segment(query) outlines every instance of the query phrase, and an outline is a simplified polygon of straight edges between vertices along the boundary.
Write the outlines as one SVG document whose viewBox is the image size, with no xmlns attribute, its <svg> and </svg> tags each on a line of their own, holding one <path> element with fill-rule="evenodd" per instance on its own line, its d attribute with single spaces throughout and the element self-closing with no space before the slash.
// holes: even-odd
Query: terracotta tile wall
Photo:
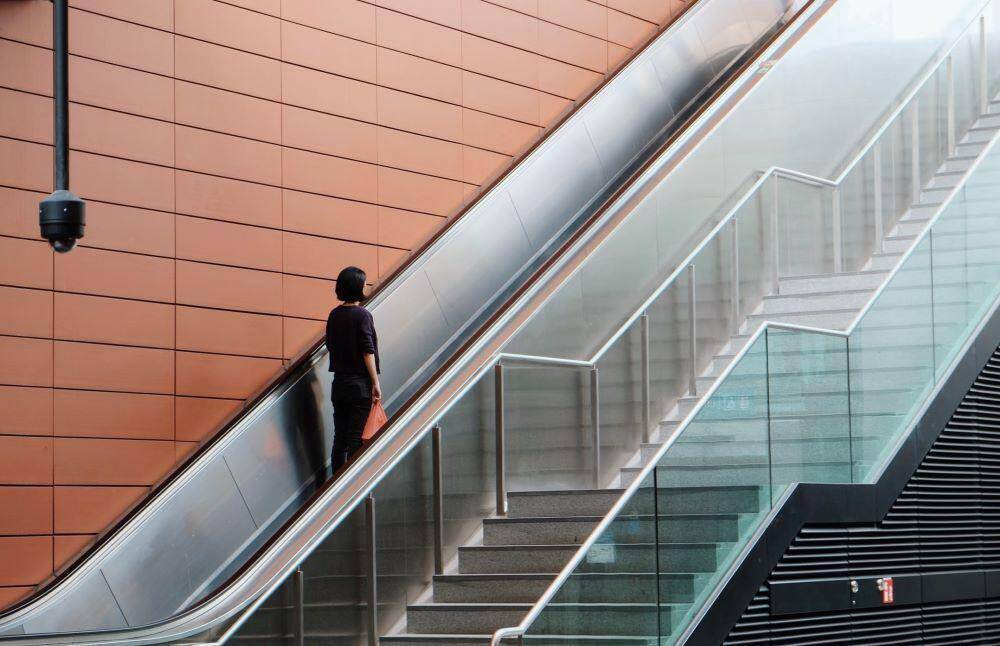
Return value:
<svg viewBox="0 0 1000 646">
<path fill-rule="evenodd" d="M 245 397 L 318 333 L 332 300 L 332 278 L 344 264 L 362 265 L 374 280 L 386 273 L 468 201 L 634 48 L 682 8 L 681 0 L 71 0 L 72 189 L 89 201 L 87 236 L 72 254 L 56 257 L 37 236 L 36 202 L 51 190 L 51 4 L 43 0 L 0 1 L 0 607 L 30 592 L 141 496 Z"/>
</svg>

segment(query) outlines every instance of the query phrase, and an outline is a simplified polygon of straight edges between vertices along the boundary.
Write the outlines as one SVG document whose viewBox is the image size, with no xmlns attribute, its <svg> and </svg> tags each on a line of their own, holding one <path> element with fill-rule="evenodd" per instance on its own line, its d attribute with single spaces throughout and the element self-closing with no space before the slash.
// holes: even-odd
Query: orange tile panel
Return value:
<svg viewBox="0 0 1000 646">
<path fill-rule="evenodd" d="M 497 78 L 528 87 L 537 88 L 539 80 L 538 71 L 539 58 L 537 54 L 463 32 L 462 49 L 462 67 L 466 70 Z"/>
<path fill-rule="evenodd" d="M 171 394 L 174 390 L 174 352 L 170 350 L 117 346 L 87 343 L 56 341 L 54 356 L 54 384 L 59 388 L 118 391 L 157 394 Z"/>
<path fill-rule="evenodd" d="M 377 197 L 377 181 L 376 166 L 372 164 L 295 149 L 285 148 L 282 154 L 283 187 L 325 195 L 369 202 L 374 202 Z"/>
<path fill-rule="evenodd" d="M 56 485 L 96 485 L 149 486 L 166 474 L 174 463 L 174 441 L 81 438 L 54 438 L 54 475 Z"/>
<path fill-rule="evenodd" d="M 29 140 L 38 143 L 52 144 L 52 100 L 47 98 L 19 91 L 0 89 L 0 136 Z"/>
<path fill-rule="evenodd" d="M 630 55 L 632 50 L 628 48 L 617 45 L 610 42 L 608 44 L 608 70 L 612 71 Z"/>
<path fill-rule="evenodd" d="M 84 11 L 71 9 L 69 13 L 69 49 L 70 53 L 167 76 L 174 74 L 174 35 L 162 31 Z"/>
<path fill-rule="evenodd" d="M 569 99 L 582 96 L 595 87 L 604 79 L 603 74 L 565 63 L 554 59 L 542 58 L 539 63 L 539 88 L 545 92 L 556 95 L 565 99 Z"/>
<path fill-rule="evenodd" d="M 205 352 L 270 357 L 280 357 L 282 348 L 282 326 L 281 317 L 179 306 L 177 310 L 177 349 Z"/>
<path fill-rule="evenodd" d="M 99 154 L 168 166 L 174 163 L 174 125 L 157 120 L 72 103 L 70 107 L 70 121 L 73 125 L 70 131 L 70 144 L 73 149 Z"/>
<path fill-rule="evenodd" d="M 53 390 L 49 388 L 40 388 L 13 386 L 0 386 L 0 435 L 25 435 L 46 436 L 53 434 Z"/>
<path fill-rule="evenodd" d="M 241 402 L 227 399 L 214 399 L 190 397 L 174 397 L 176 420 L 176 437 L 177 441 L 199 442 L 211 436 L 232 412 L 239 408 Z"/>
<path fill-rule="evenodd" d="M 400 208 L 408 208 L 435 215 L 450 216 L 462 205 L 464 185 L 460 182 L 404 171 L 379 166 L 379 204 Z"/>
<path fill-rule="evenodd" d="M 612 10 L 608 12 L 608 39 L 616 44 L 630 48 L 639 46 L 657 28 L 656 24 L 641 20 L 635 17 Z"/>
<path fill-rule="evenodd" d="M 52 287 L 53 283 L 52 263 L 53 253 L 44 241 L 0 237 L 0 284 L 47 289 Z"/>
<path fill-rule="evenodd" d="M 539 21 L 533 17 L 481 0 L 462 0 L 462 9 L 463 31 L 504 43 L 537 53 L 539 45 Z"/>
<path fill-rule="evenodd" d="M 378 259 L 379 265 L 379 277 L 383 278 L 387 276 L 403 262 L 410 252 L 384 247 L 379 247 Z"/>
<path fill-rule="evenodd" d="M 53 530 L 53 489 L 49 487 L 34 487 L 0 486 L 0 508 L 3 512 L 0 516 L 0 535 L 15 535 L 50 534 Z"/>
<path fill-rule="evenodd" d="M 292 106 L 282 106 L 282 129 L 283 145 L 372 163 L 376 161 L 376 125 Z"/>
<path fill-rule="evenodd" d="M 175 451 L 175 461 L 179 463 L 196 450 L 200 443 L 196 442 L 183 442 L 179 441 L 174 443 Z"/>
<path fill-rule="evenodd" d="M 52 150 L 50 146 L 8 139 L 0 138 L 0 183 L 10 187 L 39 191 L 50 192 L 52 184 Z"/>
<path fill-rule="evenodd" d="M 390 9 L 445 26 L 457 29 L 461 29 L 461 0 L 437 0 L 430 2 L 423 0 L 376 0 L 375 5 Z"/>
<path fill-rule="evenodd" d="M 176 81 L 175 94 L 176 119 L 178 123 L 218 132 L 281 144 L 281 105 L 275 102 L 182 81 Z"/>
<path fill-rule="evenodd" d="M 51 51 L 16 42 L 0 40 L 0 85 L 10 88 L 28 91 L 51 96 L 52 92 L 52 55 Z M 44 7 L 41 2 L 31 3 L 16 3 L 4 2 L 0 7 L 7 8 L 32 4 Z"/>
<path fill-rule="evenodd" d="M 374 82 L 376 75 L 376 60 L 375 45 L 356 40 L 289 22 L 282 21 L 282 57 L 284 61 L 366 82 Z"/>
<path fill-rule="evenodd" d="M 181 395 L 220 398 L 245 398 L 278 372 L 282 364 L 281 359 L 267 359 L 182 352 L 177 352 L 177 393 Z"/>
<path fill-rule="evenodd" d="M 608 37 L 608 11 L 606 7 L 591 0 L 546 0 L 538 5 L 538 17 L 546 21 L 596 37 L 603 39 Z"/>
<path fill-rule="evenodd" d="M 69 63 L 69 94 L 72 101 L 168 121 L 174 118 L 174 79 L 99 61 L 71 56 Z M 138 5 L 133 0 L 123 0 Z M 105 0 L 94 0 L 101 3 Z"/>
<path fill-rule="evenodd" d="M 0 436 L 0 485 L 47 485 L 53 482 L 53 438 Z M 0 568 L 1 574 L 4 568 Z"/>
<path fill-rule="evenodd" d="M 284 329 L 283 356 L 288 359 L 293 358 L 310 346 L 325 330 L 325 321 L 317 321 L 285 317 L 284 322 Z"/>
<path fill-rule="evenodd" d="M 282 201 L 280 188 L 179 170 L 176 175 L 177 212 L 181 213 L 247 224 L 279 228 L 281 224 Z"/>
<path fill-rule="evenodd" d="M 460 105 L 462 98 L 461 69 L 449 65 L 384 48 L 378 48 L 378 85 L 395 89 Z"/>
<path fill-rule="evenodd" d="M 57 569 L 69 564 L 95 539 L 96 535 L 91 535 L 57 535 L 53 537 L 54 542 L 53 547 L 54 567 Z"/>
<path fill-rule="evenodd" d="M 0 585 L 7 586 L 15 586 L 34 585 L 42 581 L 52 573 L 52 566 L 53 540 L 51 536 L 40 536 L 24 537 L 0 537 Z"/>
<path fill-rule="evenodd" d="M 391 129 L 381 128 L 378 139 L 379 164 L 405 170 L 458 180 L 463 179 L 462 156 L 462 148 L 460 144 L 408 133 Z"/>
<path fill-rule="evenodd" d="M 463 143 L 477 147 L 508 155 L 517 155 L 529 145 L 534 142 L 540 132 L 538 127 L 514 121 L 472 110 L 465 110 L 463 122 Z"/>
<path fill-rule="evenodd" d="M 177 167 L 181 169 L 272 185 L 279 185 L 281 181 L 281 149 L 278 145 L 182 126 L 176 126 L 176 145 Z"/>
<path fill-rule="evenodd" d="M 10 236 L 34 239 L 38 237 L 38 202 L 48 194 L 11 188 L 0 187 L 0 236 Z"/>
<path fill-rule="evenodd" d="M 281 66 L 278 61 L 253 54 L 191 39 L 178 35 L 175 40 L 176 76 L 180 79 L 277 101 L 281 99 Z"/>
<path fill-rule="evenodd" d="M 65 437 L 80 437 L 172 440 L 174 436 L 174 405 L 172 396 L 109 392 L 55 389 L 54 394 L 54 435 Z"/>
<path fill-rule="evenodd" d="M 463 72 L 463 105 L 468 108 L 532 124 L 539 124 L 539 94 L 538 90 L 523 87 L 470 72 Z"/>
<path fill-rule="evenodd" d="M 264 313 L 280 313 L 282 300 L 282 276 L 276 273 L 182 261 L 177 261 L 177 303 L 182 304 L 230 309 Z"/>
<path fill-rule="evenodd" d="M 681 0 L 606 0 L 608 7 L 653 23 L 663 24 L 686 3 Z"/>
<path fill-rule="evenodd" d="M 62 291 L 172 303 L 174 299 L 174 261 L 169 259 L 78 247 L 71 254 L 55 254 L 55 289 Z"/>
<path fill-rule="evenodd" d="M 378 90 L 378 121 L 380 125 L 457 142 L 461 141 L 462 131 L 462 109 L 458 106 L 381 87 Z"/>
<path fill-rule="evenodd" d="M 228 0 L 229 3 L 234 5 L 275 16 L 281 16 L 282 0 Z"/>
<path fill-rule="evenodd" d="M 492 4 L 498 5 L 504 7 L 533 16 L 538 16 L 539 0 L 491 0 Z M 605 0 L 597 0 L 603 5 Z"/>
<path fill-rule="evenodd" d="M 52 13 L 51 8 L 40 2 L 24 2 L 20 3 L 0 3 L 0 38 L 7 38 L 33 44 L 42 47 L 51 47 L 52 37 L 51 19 Z"/>
<path fill-rule="evenodd" d="M 539 53 L 549 57 L 601 73 L 605 72 L 607 68 L 607 41 L 576 32 L 547 22 L 539 22 Z"/>
<path fill-rule="evenodd" d="M 375 247 L 371 245 L 288 232 L 283 232 L 284 272 L 294 274 L 321 278 L 334 279 L 342 268 L 349 265 L 357 266 L 371 274 L 375 273 L 377 262 Z"/>
<path fill-rule="evenodd" d="M 171 257 L 175 254 L 175 215 L 171 213 L 115 205 L 91 200 L 87 204 L 85 237 L 80 241 L 81 245 L 113 250 Z"/>
<path fill-rule="evenodd" d="M 145 487 L 128 487 L 112 486 L 98 487 L 76 486 L 56 486 L 54 497 L 54 518 L 55 532 L 59 534 L 74 534 L 97 533 L 103 530 L 123 514 L 148 491 Z"/>
<path fill-rule="evenodd" d="M 8 335 L 50 338 L 52 334 L 52 293 L 47 291 L 0 286 L 0 334 Z"/>
<path fill-rule="evenodd" d="M 0 608 L 4 608 L 13 604 L 25 598 L 35 590 L 34 586 L 10 587 L 0 587 Z"/>
<path fill-rule="evenodd" d="M 7 336 L 0 336 L 0 384 L 16 386 L 53 386 L 53 344 L 52 340 L 35 339 Z"/>
<path fill-rule="evenodd" d="M 573 102 L 553 95 L 543 93 L 540 97 L 540 120 L 543 127 L 547 127 L 551 126 L 571 110 L 573 106 Z"/>
<path fill-rule="evenodd" d="M 162 348 L 172 348 L 174 344 L 174 305 L 56 292 L 54 310 L 55 337 L 59 339 Z"/>
<path fill-rule="evenodd" d="M 378 211 L 379 217 L 379 244 L 406 249 L 413 249 L 428 238 L 439 228 L 444 224 L 445 220 L 441 217 L 406 211 L 380 206 Z"/>
<path fill-rule="evenodd" d="M 71 155 L 74 191 L 83 198 L 170 212 L 174 207 L 174 170 L 170 168 L 73 151 Z"/>
<path fill-rule="evenodd" d="M 287 316 L 303 318 L 321 319 L 325 321 L 330 311 L 337 303 L 334 291 L 336 281 L 298 276 L 284 275 L 283 279 L 284 289 L 284 298 L 283 313 Z M 369 276 L 369 283 L 377 277 Z"/>
<path fill-rule="evenodd" d="M 179 215 L 176 217 L 177 253 L 178 259 L 195 260 L 264 270 L 281 271 L 281 232 L 277 230 Z"/>
<path fill-rule="evenodd" d="M 281 10 L 283 19 L 371 43 L 375 43 L 375 9 L 372 3 L 359 0 L 283 0 Z"/>
<path fill-rule="evenodd" d="M 283 63 L 281 68 L 282 86 L 282 99 L 285 103 L 370 122 L 375 122 L 377 118 L 376 99 L 376 85 L 294 65 Z"/>
<path fill-rule="evenodd" d="M 371 243 L 376 243 L 378 235 L 376 208 L 375 204 L 340 199 L 285 189 L 283 191 L 284 219 L 283 226 L 285 230 Z"/>
<path fill-rule="evenodd" d="M 278 18 L 213 0 L 174 0 L 175 33 L 205 41 L 274 58 L 280 57 L 281 52 L 280 22 Z"/>
<path fill-rule="evenodd" d="M 495 153 L 463 145 L 463 181 L 470 184 L 481 185 L 492 179 L 500 172 L 506 169 L 512 160 L 510 156 Z"/>
<path fill-rule="evenodd" d="M 378 7 L 376 11 L 377 25 L 377 41 L 378 45 L 453 66 L 461 66 L 461 35 L 459 31 L 401 13 Z"/>
<path fill-rule="evenodd" d="M 133 0 L 69 0 L 70 6 L 168 31 L 173 30 L 174 20 L 174 5 L 173 0 L 144 0 L 140 3 Z"/>
</svg>

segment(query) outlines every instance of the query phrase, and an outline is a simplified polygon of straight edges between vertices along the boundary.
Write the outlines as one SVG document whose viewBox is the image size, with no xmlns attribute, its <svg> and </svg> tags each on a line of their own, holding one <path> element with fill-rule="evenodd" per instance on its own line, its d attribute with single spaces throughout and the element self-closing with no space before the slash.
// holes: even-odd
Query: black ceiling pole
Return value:
<svg viewBox="0 0 1000 646">
<path fill-rule="evenodd" d="M 69 191 L 69 125 L 68 102 L 68 0 L 53 0 L 53 88 L 54 110 L 54 192 L 39 204 L 39 221 L 41 234 L 57 252 L 64 253 L 69 251 L 75 246 L 76 240 L 83 237 L 85 222 L 85 203 Z"/>
</svg>

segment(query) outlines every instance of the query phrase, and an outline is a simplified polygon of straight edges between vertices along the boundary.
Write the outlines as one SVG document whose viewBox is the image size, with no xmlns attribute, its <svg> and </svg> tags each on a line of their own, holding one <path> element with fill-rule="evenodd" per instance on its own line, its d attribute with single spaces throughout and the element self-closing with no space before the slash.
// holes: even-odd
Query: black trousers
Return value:
<svg viewBox="0 0 1000 646">
<path fill-rule="evenodd" d="M 331 458 L 333 473 L 361 448 L 363 430 L 372 406 L 372 383 L 368 375 L 335 374 L 332 389 L 332 399 L 334 423 L 334 438 Z"/>
</svg>

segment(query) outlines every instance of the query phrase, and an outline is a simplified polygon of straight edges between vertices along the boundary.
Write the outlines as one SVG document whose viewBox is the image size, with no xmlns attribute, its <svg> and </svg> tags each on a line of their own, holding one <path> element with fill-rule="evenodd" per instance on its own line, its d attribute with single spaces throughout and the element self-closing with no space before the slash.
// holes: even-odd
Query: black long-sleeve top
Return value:
<svg viewBox="0 0 1000 646">
<path fill-rule="evenodd" d="M 334 373 L 369 376 L 364 361 L 364 354 L 371 354 L 375 356 L 376 369 L 380 373 L 380 365 L 377 336 L 372 315 L 369 311 L 360 306 L 350 306 L 340 305 L 332 310 L 328 318 L 326 330 L 326 341 L 330 359 L 329 370 Z"/>
</svg>

